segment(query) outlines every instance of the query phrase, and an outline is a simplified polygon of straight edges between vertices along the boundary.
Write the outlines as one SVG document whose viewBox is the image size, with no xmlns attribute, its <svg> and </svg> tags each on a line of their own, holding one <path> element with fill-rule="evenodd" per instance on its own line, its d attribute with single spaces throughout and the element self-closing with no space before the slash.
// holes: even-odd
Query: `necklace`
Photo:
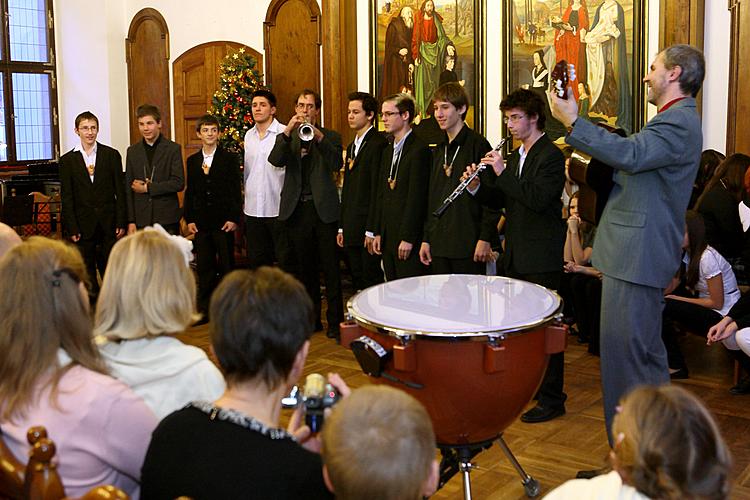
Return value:
<svg viewBox="0 0 750 500">
<path fill-rule="evenodd" d="M 401 152 L 399 151 L 398 155 L 394 157 L 394 161 L 392 161 L 391 169 L 390 170 L 388 180 L 389 189 L 394 190 L 396 186 L 396 179 L 398 172 L 400 162 Z M 395 165 L 395 172 L 394 169 L 394 163 Z"/>
<path fill-rule="evenodd" d="M 446 144 L 444 152 L 444 162 L 443 169 L 446 176 L 449 177 L 451 176 L 453 169 L 453 165 L 461 146 L 459 144 L 451 160 L 449 165 L 447 159 L 448 147 L 450 145 Z"/>
</svg>

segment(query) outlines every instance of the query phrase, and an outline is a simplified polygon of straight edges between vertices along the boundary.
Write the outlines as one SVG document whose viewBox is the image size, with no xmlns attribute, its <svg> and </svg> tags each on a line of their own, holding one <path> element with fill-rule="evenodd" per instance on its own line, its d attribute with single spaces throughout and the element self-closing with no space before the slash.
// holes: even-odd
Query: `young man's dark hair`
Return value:
<svg viewBox="0 0 750 500">
<path fill-rule="evenodd" d="M 299 93 L 295 99 L 294 103 L 296 106 L 299 97 L 304 96 L 313 96 L 316 109 L 320 109 L 322 105 L 322 101 L 320 95 L 314 90 L 306 88 Z"/>
<path fill-rule="evenodd" d="M 277 103 L 276 97 L 270 90 L 266 89 L 256 89 L 251 95 L 251 101 L 257 97 L 262 97 L 266 99 L 272 107 L 276 107 Z M 296 100 L 295 103 L 296 105 Z"/>
<path fill-rule="evenodd" d="M 76 117 L 75 122 L 75 129 L 78 129 L 80 124 L 84 120 L 93 120 L 99 127 L 99 122 L 97 117 L 89 111 L 86 111 L 81 113 Z"/>
<path fill-rule="evenodd" d="M 157 123 L 161 123 L 161 115 L 159 110 L 156 106 L 149 104 L 143 104 L 138 107 L 136 113 L 136 118 L 142 118 L 148 116 L 152 116 Z"/>
<path fill-rule="evenodd" d="M 220 128 L 219 120 L 215 116 L 207 114 L 200 117 L 196 123 L 196 132 L 200 132 L 202 126 L 207 125 L 214 125 Z"/>
<path fill-rule="evenodd" d="M 372 114 L 374 116 L 370 121 L 374 123 L 377 116 L 379 110 L 379 106 L 378 102 L 371 94 L 357 91 L 358 92 L 353 92 L 348 95 L 348 101 L 359 101 L 362 103 L 362 107 L 366 115 Z"/>
<path fill-rule="evenodd" d="M 545 103 L 541 97 L 533 91 L 526 89 L 517 89 L 509 94 L 501 101 L 500 110 L 504 112 L 514 108 L 520 109 L 529 116 L 537 116 L 537 121 L 536 125 L 538 130 L 544 130 L 546 121 L 545 110 Z"/>
<path fill-rule="evenodd" d="M 216 356 L 229 384 L 256 378 L 272 388 L 290 374 L 296 355 L 313 332 L 314 324 L 311 300 L 300 282 L 277 268 L 261 267 L 254 271 L 236 270 L 226 276 L 215 291 L 211 299 L 209 332 Z"/>
<path fill-rule="evenodd" d="M 408 112 L 409 116 L 408 122 L 412 123 L 415 116 L 415 111 L 416 107 L 414 99 L 411 95 L 404 93 L 398 93 L 385 97 L 381 102 L 393 102 L 394 104 L 401 114 Z"/>
</svg>

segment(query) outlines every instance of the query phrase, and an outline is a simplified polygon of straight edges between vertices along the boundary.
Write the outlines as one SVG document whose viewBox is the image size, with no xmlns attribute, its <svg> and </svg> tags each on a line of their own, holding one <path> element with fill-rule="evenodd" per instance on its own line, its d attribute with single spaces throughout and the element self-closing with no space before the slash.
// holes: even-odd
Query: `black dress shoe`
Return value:
<svg viewBox="0 0 750 500">
<path fill-rule="evenodd" d="M 590 479 L 602 475 L 607 474 L 612 471 L 612 468 L 608 466 L 597 469 L 585 470 L 578 471 L 576 475 L 576 479 Z"/>
<path fill-rule="evenodd" d="M 340 339 L 340 330 L 337 328 L 333 329 L 328 329 L 326 333 L 327 338 L 329 338 L 336 339 L 338 342 Z"/>
<path fill-rule="evenodd" d="M 323 329 L 323 325 L 321 321 L 319 320 L 317 320 L 315 324 L 315 330 L 313 331 L 322 331 Z"/>
<path fill-rule="evenodd" d="M 684 367 L 683 367 L 674 372 L 670 372 L 670 379 L 688 379 L 689 377 L 688 369 Z"/>
<path fill-rule="evenodd" d="M 520 420 L 526 423 L 539 423 L 548 421 L 563 415 L 565 414 L 565 407 L 550 408 L 546 408 L 538 404 L 535 407 L 522 414 Z"/>
<path fill-rule="evenodd" d="M 746 378 L 741 380 L 738 384 L 729 389 L 729 392 L 734 395 L 739 395 L 750 394 L 750 378 Z"/>
</svg>

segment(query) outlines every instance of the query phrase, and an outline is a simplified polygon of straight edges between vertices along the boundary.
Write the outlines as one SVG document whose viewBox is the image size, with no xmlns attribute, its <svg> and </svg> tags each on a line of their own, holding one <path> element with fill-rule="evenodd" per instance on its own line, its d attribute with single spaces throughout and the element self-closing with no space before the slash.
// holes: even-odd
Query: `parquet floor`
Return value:
<svg viewBox="0 0 750 500">
<path fill-rule="evenodd" d="M 588 354 L 585 346 L 578 345 L 574 337 L 570 337 L 565 357 L 565 389 L 568 395 L 567 415 L 546 423 L 527 424 L 517 421 L 504 432 L 506 441 L 526 471 L 541 483 L 542 495 L 563 482 L 574 477 L 577 470 L 597 468 L 602 465 L 608 450 L 604 428 L 599 379 L 599 358 Z M 690 379 L 677 382 L 698 395 L 713 412 L 732 451 L 735 460 L 733 498 L 750 500 L 750 396 L 731 396 L 727 390 L 732 384 L 732 364 L 722 346 L 706 347 L 699 337 L 685 337 L 683 341 L 683 349 L 690 368 Z M 497 445 L 476 456 L 474 461 L 478 468 L 471 473 L 474 499 L 519 499 L 526 498 L 518 476 Z M 354 388 L 371 382 L 362 372 L 352 354 L 319 332 L 314 335 L 306 369 L 307 373 L 336 371 Z M 457 474 L 432 499 L 462 499 L 462 479 Z M 180 337 L 183 341 L 208 349 L 207 326 L 192 328 Z"/>
</svg>

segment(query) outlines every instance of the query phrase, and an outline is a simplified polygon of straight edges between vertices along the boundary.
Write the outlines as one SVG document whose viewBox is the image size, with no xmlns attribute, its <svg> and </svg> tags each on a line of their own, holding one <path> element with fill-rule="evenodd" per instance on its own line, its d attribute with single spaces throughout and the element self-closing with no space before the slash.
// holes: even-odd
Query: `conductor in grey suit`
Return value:
<svg viewBox="0 0 750 500">
<path fill-rule="evenodd" d="M 181 150 L 179 145 L 169 140 L 161 134 L 162 121 L 158 108 L 152 105 L 145 104 L 138 107 L 136 112 L 139 130 L 144 138 L 130 146 L 127 151 L 125 180 L 128 217 L 128 235 L 138 229 L 158 223 L 172 234 L 179 234 L 179 223 L 182 213 L 179 203 L 178 193 L 184 189 L 185 182 Z"/>
<path fill-rule="evenodd" d="M 593 265 L 603 273 L 601 313 L 601 369 L 605 416 L 609 440 L 612 445 L 611 425 L 619 399 L 633 387 L 644 384 L 664 384 L 670 381 L 665 348 L 660 337 L 664 290 L 680 265 L 685 214 L 702 151 L 701 120 L 696 111 L 695 97 L 701 88 L 705 71 L 704 57 L 700 51 L 688 45 L 675 45 L 660 51 L 643 81 L 648 85 L 648 101 L 657 107 L 657 113 L 640 132 L 625 138 L 608 132 L 577 115 L 577 105 L 570 90 L 567 101 L 549 93 L 552 114 L 568 128 L 567 143 L 614 168 L 614 185 L 599 224 L 592 259 Z"/>
</svg>

